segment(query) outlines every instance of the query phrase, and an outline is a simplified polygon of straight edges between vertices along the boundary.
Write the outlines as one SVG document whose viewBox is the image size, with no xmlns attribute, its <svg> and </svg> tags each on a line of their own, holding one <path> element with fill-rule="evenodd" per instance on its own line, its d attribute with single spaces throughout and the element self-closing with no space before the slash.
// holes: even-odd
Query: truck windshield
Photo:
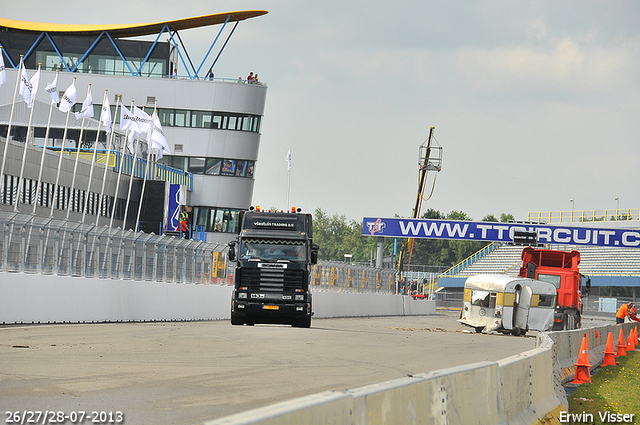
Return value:
<svg viewBox="0 0 640 425">
<path fill-rule="evenodd" d="M 241 259 L 250 260 L 259 260 L 276 261 L 280 260 L 289 261 L 298 261 L 305 262 L 306 258 L 304 241 L 291 241 L 269 240 L 243 240 L 240 247 Z"/>
</svg>

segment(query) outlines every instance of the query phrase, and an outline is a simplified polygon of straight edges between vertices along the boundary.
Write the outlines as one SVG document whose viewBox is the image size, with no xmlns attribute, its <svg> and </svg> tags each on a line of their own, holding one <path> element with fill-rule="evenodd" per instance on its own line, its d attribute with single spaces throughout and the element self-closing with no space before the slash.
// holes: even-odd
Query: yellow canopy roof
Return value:
<svg viewBox="0 0 640 425">
<path fill-rule="evenodd" d="M 221 13 L 189 18 L 152 23 L 136 24 L 95 25 L 75 24 L 59 24 L 31 22 L 0 18 L 0 30 L 4 30 L 39 33 L 44 32 L 65 35 L 74 35 L 83 36 L 98 35 L 104 31 L 108 32 L 112 37 L 119 38 L 151 35 L 160 33 L 165 24 L 173 31 L 209 26 L 224 23 L 228 16 L 230 22 L 241 21 L 269 13 L 263 10 L 251 10 L 249 11 L 241 11 Z"/>
</svg>

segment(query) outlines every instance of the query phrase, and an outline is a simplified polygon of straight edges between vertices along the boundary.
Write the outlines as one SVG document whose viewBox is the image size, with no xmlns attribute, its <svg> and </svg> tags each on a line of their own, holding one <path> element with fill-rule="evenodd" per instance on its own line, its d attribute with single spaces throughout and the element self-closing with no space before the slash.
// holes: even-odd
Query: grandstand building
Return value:
<svg viewBox="0 0 640 425">
<path fill-rule="evenodd" d="M 143 180 L 147 179 L 139 228 L 156 233 L 167 229 L 167 213 L 159 208 L 168 198 L 168 184 L 181 185 L 184 204 L 192 207 L 190 222 L 205 233 L 207 242 L 227 243 L 237 230 L 239 212 L 250 207 L 253 191 L 267 87 L 232 78 L 213 78 L 208 72 L 215 72 L 215 64 L 239 22 L 266 14 L 265 10 L 222 13 L 157 23 L 128 25 L 78 25 L 33 23 L 0 18 L 0 45 L 6 70 L 6 83 L 0 87 L 0 153 L 3 165 L 0 178 L 0 210 L 79 222 L 134 228 L 142 194 Z M 145 174 L 146 146 L 143 142 L 141 158 L 134 158 L 123 146 L 127 143 L 125 131 L 119 131 L 120 112 L 115 110 L 119 99 L 129 109 L 133 104 L 149 113 L 156 109 L 171 151 L 150 167 L 152 172 Z M 93 119 L 80 120 L 59 111 L 44 87 L 55 80 L 57 74 L 57 91 L 61 94 L 75 81 L 78 102 L 72 111 L 79 111 L 90 87 L 94 111 Z M 210 55 L 194 65 L 179 36 L 179 31 L 193 28 L 212 29 Z M 17 88 L 21 56 L 30 79 L 41 66 L 40 82 L 33 109 L 28 109 Z M 110 105 L 116 132 L 110 152 L 108 138 L 103 131 L 97 132 L 105 92 Z M 103 165 L 91 167 L 94 140 L 98 140 L 98 162 L 108 162 L 106 173 Z M 5 137 L 10 126 L 11 131 L 7 147 Z M 76 162 L 77 144 L 82 148 Z M 150 35 L 155 41 L 139 40 Z M 121 164 L 124 170 L 120 178 L 118 171 Z"/>
</svg>

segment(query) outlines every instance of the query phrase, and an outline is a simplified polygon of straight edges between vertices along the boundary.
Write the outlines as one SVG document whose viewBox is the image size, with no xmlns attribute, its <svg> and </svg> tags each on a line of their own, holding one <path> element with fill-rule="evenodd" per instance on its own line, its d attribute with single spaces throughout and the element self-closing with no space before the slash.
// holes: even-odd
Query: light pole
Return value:
<svg viewBox="0 0 640 425">
<path fill-rule="evenodd" d="M 619 197 L 615 197 L 616 205 L 616 220 L 618 220 L 619 216 Z"/>
<path fill-rule="evenodd" d="M 570 200 L 572 206 L 571 215 L 571 222 L 573 222 L 574 212 L 574 200 L 572 197 Z"/>
</svg>

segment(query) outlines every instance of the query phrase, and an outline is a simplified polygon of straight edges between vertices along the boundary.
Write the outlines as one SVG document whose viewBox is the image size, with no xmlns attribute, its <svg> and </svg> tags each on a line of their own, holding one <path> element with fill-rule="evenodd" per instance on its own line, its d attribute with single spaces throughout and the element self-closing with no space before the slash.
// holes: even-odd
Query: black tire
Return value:
<svg viewBox="0 0 640 425">
<path fill-rule="evenodd" d="M 567 313 L 563 313 L 562 315 L 561 322 L 561 330 L 567 330 L 568 315 Z"/>
<path fill-rule="evenodd" d="M 512 335 L 515 336 L 520 336 L 521 334 L 521 329 L 519 328 L 514 327 L 513 329 L 512 327 Z"/>
<path fill-rule="evenodd" d="M 477 333 L 481 333 L 484 328 L 485 327 L 475 327 L 475 332 Z"/>
</svg>

